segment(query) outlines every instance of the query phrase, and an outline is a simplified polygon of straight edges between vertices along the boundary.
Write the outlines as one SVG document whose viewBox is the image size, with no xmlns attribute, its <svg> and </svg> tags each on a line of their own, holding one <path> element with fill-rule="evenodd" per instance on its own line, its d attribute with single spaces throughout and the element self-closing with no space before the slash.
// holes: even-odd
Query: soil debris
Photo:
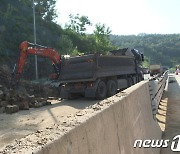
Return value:
<svg viewBox="0 0 180 154">
<path fill-rule="evenodd" d="M 47 105 L 51 105 L 51 102 L 47 100 L 57 99 L 59 95 L 59 88 L 54 86 L 48 85 L 44 85 L 39 83 L 35 83 L 28 81 L 21 81 L 14 87 L 11 85 L 12 75 L 8 66 L 4 65 L 0 67 L 0 113 L 4 113 L 5 112 L 9 114 L 15 113 L 19 111 L 20 110 L 29 110 L 29 108 L 38 108 Z"/>
</svg>

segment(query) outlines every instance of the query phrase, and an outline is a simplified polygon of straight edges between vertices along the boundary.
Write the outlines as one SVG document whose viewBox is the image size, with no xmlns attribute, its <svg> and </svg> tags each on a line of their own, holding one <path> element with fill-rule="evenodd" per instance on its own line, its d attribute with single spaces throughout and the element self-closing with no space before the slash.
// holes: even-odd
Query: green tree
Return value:
<svg viewBox="0 0 180 154">
<path fill-rule="evenodd" d="M 112 48 L 111 44 L 110 43 L 109 36 L 111 33 L 110 27 L 108 27 L 106 28 L 105 24 L 99 24 L 101 23 L 95 25 L 94 35 L 96 42 L 98 45 L 98 50 L 101 51 L 106 51 Z"/>
<path fill-rule="evenodd" d="M 78 14 L 74 16 L 75 15 L 70 14 L 69 16 L 70 20 L 68 24 L 66 24 L 66 28 L 81 34 L 85 34 L 86 30 L 87 30 L 87 26 L 91 26 L 92 24 L 87 16 L 81 16 Z"/>
<path fill-rule="evenodd" d="M 60 54 L 71 54 L 71 53 L 74 49 L 73 44 L 71 40 L 68 35 L 61 35 L 61 36 L 57 42 L 56 46 L 59 51 L 60 51 Z"/>
<path fill-rule="evenodd" d="M 38 11 L 36 11 L 39 16 L 46 21 L 50 22 L 55 21 L 55 19 L 57 16 L 57 14 L 55 10 L 56 0 L 35 0 L 36 4 L 37 2 L 36 9 Z"/>
</svg>

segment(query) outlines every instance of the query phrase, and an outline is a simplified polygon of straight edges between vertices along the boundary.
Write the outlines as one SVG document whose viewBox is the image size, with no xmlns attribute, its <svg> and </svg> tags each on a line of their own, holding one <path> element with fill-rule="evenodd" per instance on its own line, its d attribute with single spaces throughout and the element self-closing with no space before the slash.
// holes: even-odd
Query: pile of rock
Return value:
<svg viewBox="0 0 180 154">
<path fill-rule="evenodd" d="M 36 83 L 32 82 L 23 81 L 23 85 L 27 91 L 28 94 L 30 95 L 34 95 L 36 97 L 59 97 L 60 95 L 60 88 L 56 86 L 54 86 L 50 84 L 46 84 L 46 85 L 41 83 L 40 85 L 40 83 Z"/>
<path fill-rule="evenodd" d="M 12 89 L 11 84 L 10 86 L 11 74 L 6 70 L 9 70 L 5 67 L 0 67 L 0 113 L 4 113 L 5 112 L 10 114 L 13 113 L 17 112 L 20 110 L 27 110 L 32 107 L 36 108 L 39 107 L 46 105 L 50 105 L 52 103 L 48 100 L 49 98 L 47 97 L 58 96 L 59 94 L 58 89 L 57 87 L 53 87 L 46 85 L 42 85 L 37 83 L 35 84 L 28 82 L 21 82 L 17 88 Z"/>
<path fill-rule="evenodd" d="M 12 113 L 19 111 L 19 109 L 29 109 L 29 107 L 26 95 L 22 95 L 22 94 L 16 92 L 15 90 L 9 89 L 6 87 L 2 85 L 0 85 L 0 108 L 1 112 Z"/>
<path fill-rule="evenodd" d="M 30 108 L 36 108 L 51 104 L 50 97 L 48 97 L 48 95 L 45 97 L 38 97 L 34 95 L 29 95 L 26 91 L 26 90 L 22 88 L 18 90 L 8 89 L 2 85 L 0 85 L 0 113 L 6 112 L 7 113 L 14 113 L 19 111 L 20 110 L 28 110 Z"/>
</svg>

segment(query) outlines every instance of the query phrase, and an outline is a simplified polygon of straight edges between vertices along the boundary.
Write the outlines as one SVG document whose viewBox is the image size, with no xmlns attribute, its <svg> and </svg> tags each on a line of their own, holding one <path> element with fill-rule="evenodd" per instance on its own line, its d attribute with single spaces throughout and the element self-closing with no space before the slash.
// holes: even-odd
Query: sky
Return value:
<svg viewBox="0 0 180 154">
<path fill-rule="evenodd" d="M 99 23 L 104 24 L 112 30 L 112 34 L 121 35 L 130 35 L 132 34 L 137 35 L 141 33 L 154 34 L 173 34 L 180 33 L 180 0 L 88 0 L 57 0 L 56 9 L 58 14 L 57 23 L 63 26 L 69 21 L 69 14 L 77 15 L 76 14 L 88 16 L 88 17 L 92 23 L 92 27 L 88 29 L 88 33 L 92 33 L 95 26 L 95 24 Z"/>
</svg>

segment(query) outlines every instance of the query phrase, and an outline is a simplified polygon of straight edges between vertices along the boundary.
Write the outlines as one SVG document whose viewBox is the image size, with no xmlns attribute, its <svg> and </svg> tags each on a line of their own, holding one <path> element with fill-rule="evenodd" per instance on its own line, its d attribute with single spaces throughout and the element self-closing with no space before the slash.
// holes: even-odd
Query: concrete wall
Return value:
<svg viewBox="0 0 180 154">
<path fill-rule="evenodd" d="M 115 103 L 109 107 L 95 115 L 78 126 L 51 144 L 43 148 L 41 151 L 37 152 L 39 154 L 57 154 L 55 153 L 64 154 L 159 154 L 160 149 L 154 148 L 135 148 L 133 147 L 135 139 L 161 139 L 162 133 L 158 124 L 153 118 L 150 98 L 149 93 L 149 89 L 148 82 L 141 82 L 126 90 L 125 91 L 128 95 L 124 97 L 120 97 L 114 96 Z"/>
</svg>

